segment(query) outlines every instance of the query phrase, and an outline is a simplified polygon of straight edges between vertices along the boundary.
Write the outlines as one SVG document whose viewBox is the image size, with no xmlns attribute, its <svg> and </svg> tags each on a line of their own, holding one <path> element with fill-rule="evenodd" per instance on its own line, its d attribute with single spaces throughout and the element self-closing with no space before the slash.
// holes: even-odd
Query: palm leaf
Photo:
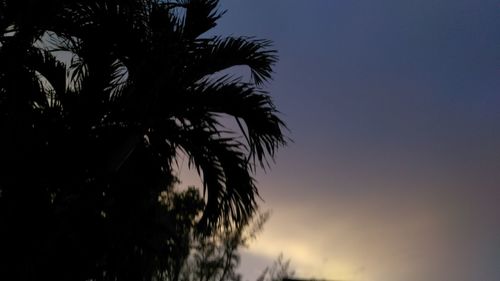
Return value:
<svg viewBox="0 0 500 281">
<path fill-rule="evenodd" d="M 253 87 L 251 84 L 241 83 L 237 81 L 229 82 L 223 78 L 213 82 L 206 80 L 193 87 L 189 93 L 190 99 L 193 100 L 207 111 L 227 114 L 236 118 L 238 122 L 242 120 L 247 127 L 242 129 L 242 133 L 246 135 L 251 157 L 256 157 L 262 167 L 266 160 L 266 156 L 273 158 L 277 148 L 286 144 L 286 140 L 283 134 L 283 129 L 287 129 L 285 125 L 278 116 L 278 113 L 270 97 L 267 93 Z"/>
<path fill-rule="evenodd" d="M 206 231 L 211 231 L 221 225 L 229 226 L 233 223 L 237 225 L 243 224 L 253 213 L 256 207 L 255 197 L 257 193 L 254 180 L 249 173 L 245 154 L 242 149 L 242 144 L 233 138 L 222 137 L 220 131 L 211 131 L 208 126 L 201 124 L 180 127 L 178 123 L 171 121 L 169 126 L 165 124 L 156 132 L 162 135 L 161 139 L 167 139 L 171 141 L 172 146 L 179 148 L 189 157 L 190 163 L 198 172 L 202 178 L 207 202 L 203 216 L 200 222 L 200 228 Z"/>
<path fill-rule="evenodd" d="M 219 0 L 186 0 L 180 2 L 186 10 L 185 13 L 185 18 L 183 28 L 183 33 L 185 38 L 192 40 L 198 37 L 205 32 L 216 26 L 216 22 L 225 12 L 219 12 L 216 10 Z"/>
<path fill-rule="evenodd" d="M 196 55 L 193 59 L 192 74 L 193 79 L 200 79 L 207 75 L 213 74 L 233 66 L 242 65 L 249 67 L 254 82 L 259 85 L 271 78 L 272 74 L 272 66 L 277 62 L 276 51 L 271 49 L 271 42 L 267 40 L 261 40 L 245 37 L 235 37 L 221 38 L 217 37 L 209 40 L 198 40 L 195 45 L 196 51 L 192 51 Z"/>
</svg>

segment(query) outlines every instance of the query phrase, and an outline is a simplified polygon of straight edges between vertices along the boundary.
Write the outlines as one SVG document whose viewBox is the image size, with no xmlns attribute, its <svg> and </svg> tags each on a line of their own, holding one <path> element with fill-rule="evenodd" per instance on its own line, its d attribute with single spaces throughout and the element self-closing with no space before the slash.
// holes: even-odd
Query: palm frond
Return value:
<svg viewBox="0 0 500 281">
<path fill-rule="evenodd" d="M 270 41 L 255 39 L 247 37 L 229 37 L 227 38 L 214 38 L 210 40 L 198 40 L 195 46 L 196 50 L 193 64 L 193 70 L 192 77 L 200 79 L 207 75 L 209 75 L 233 66 L 241 65 L 248 66 L 250 69 L 253 81 L 258 85 L 272 78 L 272 68 L 277 60 L 276 51 L 269 48 L 272 46 Z"/>
<path fill-rule="evenodd" d="M 65 64 L 58 60 L 51 52 L 44 50 L 33 50 L 31 57 L 31 61 L 30 65 L 46 79 L 46 83 L 49 83 L 51 87 L 57 95 L 63 95 L 66 91 L 66 68 Z"/>
<path fill-rule="evenodd" d="M 192 40 L 198 37 L 205 32 L 216 26 L 216 21 L 225 13 L 224 11 L 220 12 L 217 11 L 218 0 L 186 0 L 182 2 L 186 10 L 183 28 L 184 37 Z"/>
<path fill-rule="evenodd" d="M 255 157 L 263 168 L 267 160 L 267 156 L 274 157 L 275 151 L 279 146 L 284 146 L 287 142 L 284 136 L 283 131 L 286 127 L 283 121 L 278 117 L 278 113 L 270 97 L 267 93 L 257 89 L 250 84 L 242 83 L 237 81 L 229 82 L 223 79 L 220 79 L 214 82 L 207 80 L 201 82 L 189 92 L 190 97 L 197 104 L 203 105 L 205 111 L 223 113 L 235 117 L 237 121 L 242 120 L 246 126 L 246 130 L 242 127 L 242 133 L 246 136 L 251 156 L 255 162 Z"/>
<path fill-rule="evenodd" d="M 129 84 L 128 77 L 128 70 L 124 63 L 117 59 L 111 66 L 112 70 L 111 77 L 111 81 L 106 91 L 109 91 L 110 95 L 109 97 L 110 101 L 114 101 L 118 98 L 121 97 L 124 91 Z"/>
<path fill-rule="evenodd" d="M 171 141 L 172 145 L 179 148 L 189 157 L 190 163 L 198 172 L 202 178 L 207 201 L 204 213 L 200 223 L 200 228 L 206 231 L 213 230 L 217 227 L 222 225 L 229 227 L 233 224 L 241 224 L 251 217 L 256 207 L 255 196 L 257 196 L 257 191 L 254 180 L 249 172 L 247 160 L 242 148 L 242 144 L 233 138 L 223 137 L 219 131 L 212 131 L 205 126 L 196 125 L 190 126 L 181 126 L 171 122 L 169 127 L 163 124 L 161 131 L 156 132 L 163 133 L 162 137 Z"/>
</svg>

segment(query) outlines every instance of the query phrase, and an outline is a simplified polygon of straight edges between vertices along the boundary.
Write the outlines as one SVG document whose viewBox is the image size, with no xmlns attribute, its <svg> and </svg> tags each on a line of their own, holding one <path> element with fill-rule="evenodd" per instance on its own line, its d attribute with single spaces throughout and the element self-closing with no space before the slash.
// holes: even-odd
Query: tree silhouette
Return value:
<svg viewBox="0 0 500 281">
<path fill-rule="evenodd" d="M 256 281 L 291 281 L 295 274 L 295 270 L 291 269 L 290 264 L 290 259 L 284 260 L 283 254 L 281 253 L 270 267 L 266 267 L 259 277 L 258 277 Z"/>
<path fill-rule="evenodd" d="M 222 227 L 235 228 L 245 224 L 255 211 L 257 190 L 252 174 L 259 165 L 265 167 L 277 148 L 286 143 L 282 131 L 284 127 L 269 96 L 260 86 L 270 78 L 276 58 L 269 41 L 243 37 L 207 37 L 203 34 L 215 26 L 222 13 L 217 11 L 218 0 L 184 0 L 172 1 L 150 0 L 67 0 L 27 1 L 1 0 L 0 5 L 0 176 L 0 280 L 154 280 L 156 272 L 168 268 L 161 260 L 179 249 L 183 223 L 190 221 L 190 212 L 180 214 L 187 220 L 165 213 L 165 207 L 157 200 L 160 194 L 171 189 L 176 180 L 172 173 L 179 152 L 186 155 L 203 180 L 204 200 L 202 216 L 193 227 L 206 236 Z M 252 75 L 250 83 L 228 75 L 213 75 L 235 65 L 247 65 Z M 240 129 L 223 127 L 220 116 L 233 117 Z"/>
<path fill-rule="evenodd" d="M 237 271 L 240 261 L 240 254 L 237 252 L 243 247 L 248 247 L 251 240 L 255 239 L 257 234 L 262 230 L 263 226 L 269 217 L 270 212 L 260 213 L 244 225 L 231 229 L 221 229 L 215 233 L 209 236 L 194 235 L 191 247 L 191 253 L 182 268 L 181 272 L 180 279 L 166 279 L 166 281 L 239 281 L 243 278 Z"/>
</svg>

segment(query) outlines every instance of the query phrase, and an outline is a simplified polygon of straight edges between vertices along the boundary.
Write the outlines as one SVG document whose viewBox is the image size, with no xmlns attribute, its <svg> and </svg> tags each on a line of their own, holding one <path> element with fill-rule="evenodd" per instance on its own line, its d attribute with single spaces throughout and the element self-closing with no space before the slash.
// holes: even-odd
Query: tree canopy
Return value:
<svg viewBox="0 0 500 281">
<path fill-rule="evenodd" d="M 278 148 L 287 143 L 283 133 L 285 126 L 263 84 L 271 78 L 276 56 L 270 41 L 246 37 L 204 36 L 222 15 L 215 0 L 62 0 L 30 1 L 0 0 L 0 9 L 0 184 L 0 280 L 154 280 L 156 273 L 166 268 L 162 261 L 171 249 L 183 223 L 192 222 L 189 211 L 182 214 L 186 221 L 168 213 L 158 199 L 162 192 L 169 191 L 176 181 L 173 172 L 179 152 L 188 156 L 190 166 L 197 170 L 203 181 L 203 205 L 190 206 L 191 210 L 201 209 L 201 216 L 193 227 L 206 236 L 221 228 L 235 228 L 245 224 L 256 210 L 258 193 L 253 174 L 257 167 L 265 167 Z M 249 81 L 219 72 L 237 65 L 248 66 L 252 77 Z M 239 128 L 224 127 L 220 117 L 234 118 Z M 186 200 L 184 204 L 195 204 L 196 200 Z"/>
</svg>

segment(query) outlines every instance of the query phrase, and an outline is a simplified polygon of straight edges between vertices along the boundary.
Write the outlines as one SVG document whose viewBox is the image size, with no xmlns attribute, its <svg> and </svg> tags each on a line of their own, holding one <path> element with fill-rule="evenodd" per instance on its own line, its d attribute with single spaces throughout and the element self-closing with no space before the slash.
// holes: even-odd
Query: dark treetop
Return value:
<svg viewBox="0 0 500 281">
<path fill-rule="evenodd" d="M 0 155 L 0 280 L 154 280 L 165 267 L 161 256 L 171 253 L 167 242 L 175 238 L 177 219 L 168 218 L 158 200 L 159 193 L 171 190 L 176 177 L 172 173 L 178 153 L 186 154 L 190 164 L 202 177 L 205 197 L 202 215 L 195 223 L 200 233 L 208 234 L 220 227 L 234 227 L 245 223 L 255 210 L 257 190 L 252 174 L 257 166 L 265 166 L 277 148 L 286 142 L 282 132 L 284 126 L 269 96 L 261 87 L 271 76 L 276 57 L 269 41 L 243 37 L 203 37 L 204 33 L 215 26 L 222 13 L 216 10 L 218 0 L 187 0 L 179 1 L 141 0 L 115 1 L 111 0 L 53 1 L 0 1 Z M 250 68 L 252 79 L 249 83 L 231 76 L 211 75 L 236 65 L 244 65 Z M 235 118 L 240 129 L 234 130 L 221 126 L 223 116 Z"/>
</svg>

